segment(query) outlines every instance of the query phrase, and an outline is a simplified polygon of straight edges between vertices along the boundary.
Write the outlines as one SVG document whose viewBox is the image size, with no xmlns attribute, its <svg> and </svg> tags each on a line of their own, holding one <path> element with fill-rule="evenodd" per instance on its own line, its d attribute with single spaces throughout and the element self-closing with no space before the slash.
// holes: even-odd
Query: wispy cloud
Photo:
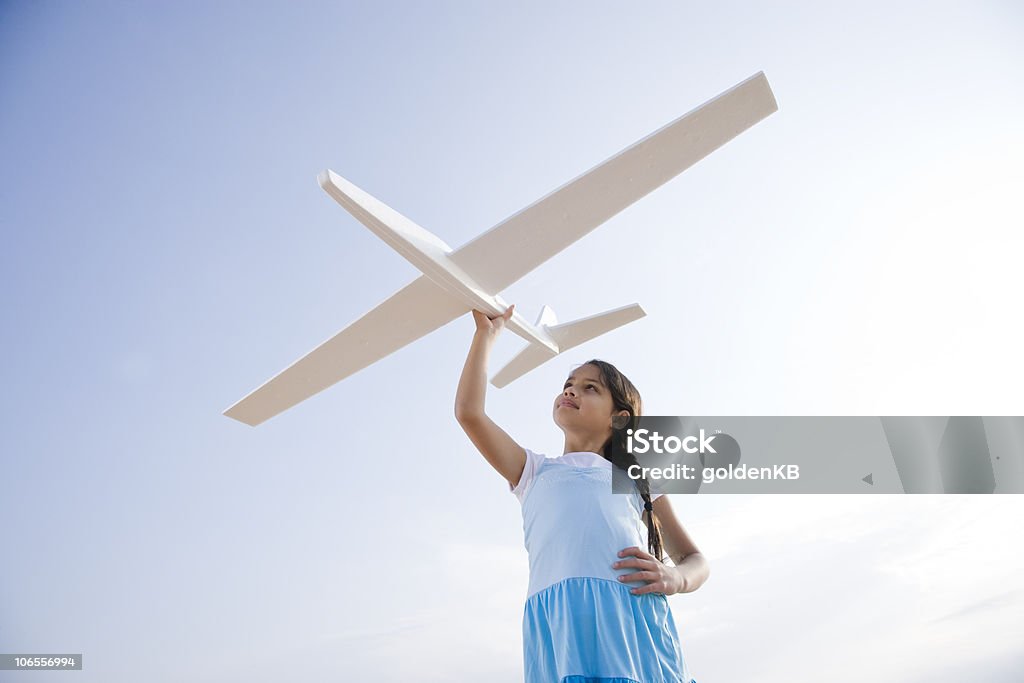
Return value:
<svg viewBox="0 0 1024 683">
<path fill-rule="evenodd" d="M 1024 554 L 1008 542 L 1023 505 L 1011 496 L 892 496 L 757 496 L 742 500 L 698 524 L 700 545 L 711 561 L 712 577 L 698 592 L 670 598 L 685 650 L 695 676 L 737 680 L 784 681 L 823 678 L 833 681 L 905 681 L 929 670 L 941 677 L 942 671 L 965 664 L 981 653 L 997 658 L 1020 648 L 1013 630 L 1023 617 L 1019 596 L 1024 588 Z M 742 647 L 744 658 L 733 656 Z"/>
<path fill-rule="evenodd" d="M 973 616 L 991 610 L 996 610 L 1011 607 L 1018 606 L 1022 599 L 1022 591 L 1014 590 L 983 599 L 960 609 L 936 618 L 932 622 L 937 622 Z"/>
</svg>

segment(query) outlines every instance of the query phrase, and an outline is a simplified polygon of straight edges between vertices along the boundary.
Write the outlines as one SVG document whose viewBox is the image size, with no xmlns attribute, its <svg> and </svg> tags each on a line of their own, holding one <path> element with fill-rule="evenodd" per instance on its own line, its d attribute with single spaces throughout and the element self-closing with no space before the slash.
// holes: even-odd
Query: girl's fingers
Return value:
<svg viewBox="0 0 1024 683">
<path fill-rule="evenodd" d="M 480 325 L 484 325 L 486 320 L 486 326 L 493 327 L 498 326 L 507 321 L 511 318 L 514 311 L 514 304 L 511 304 L 504 313 L 498 315 L 492 318 L 485 313 L 477 309 L 472 309 L 472 313 L 475 321 Z"/>
<path fill-rule="evenodd" d="M 630 592 L 635 595 L 650 593 L 663 593 L 662 587 L 660 582 L 654 582 L 638 588 L 631 588 Z"/>
<path fill-rule="evenodd" d="M 494 329 L 496 326 L 494 321 L 498 318 L 492 319 L 485 314 L 477 309 L 473 309 L 472 312 L 477 328 L 481 330 Z"/>
<path fill-rule="evenodd" d="M 610 566 L 614 569 L 625 567 L 642 567 L 646 569 L 653 569 L 657 567 L 657 561 L 653 557 L 648 560 L 640 557 L 634 559 L 633 557 L 623 560 L 619 560 Z"/>
<path fill-rule="evenodd" d="M 644 569 L 655 569 L 656 567 L 653 560 L 633 559 L 628 559 L 626 560 L 622 560 L 613 564 L 612 567 L 618 569 L 632 567 Z"/>
<path fill-rule="evenodd" d="M 639 571 L 624 575 L 619 575 L 619 580 L 624 583 L 627 583 L 639 581 L 647 581 L 656 580 L 659 578 L 656 573 L 647 571 Z"/>
</svg>

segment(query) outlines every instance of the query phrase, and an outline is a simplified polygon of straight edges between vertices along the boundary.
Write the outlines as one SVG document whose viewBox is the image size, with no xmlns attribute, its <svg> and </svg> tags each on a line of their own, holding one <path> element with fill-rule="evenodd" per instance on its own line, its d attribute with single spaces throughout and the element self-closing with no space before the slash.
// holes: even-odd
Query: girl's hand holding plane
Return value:
<svg viewBox="0 0 1024 683">
<path fill-rule="evenodd" d="M 511 318 L 515 304 L 511 304 L 508 308 L 505 313 L 494 318 L 490 318 L 479 310 L 475 309 L 472 312 L 477 328 L 477 332 L 487 333 L 496 336 L 504 327 L 506 322 Z"/>
</svg>

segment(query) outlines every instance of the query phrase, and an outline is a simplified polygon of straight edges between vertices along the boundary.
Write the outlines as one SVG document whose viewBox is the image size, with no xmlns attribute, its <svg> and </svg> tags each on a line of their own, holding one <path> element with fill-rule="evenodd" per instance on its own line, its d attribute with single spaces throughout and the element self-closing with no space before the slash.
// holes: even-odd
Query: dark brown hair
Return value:
<svg viewBox="0 0 1024 683">
<path fill-rule="evenodd" d="M 625 443 L 626 435 L 626 428 L 637 426 L 637 419 L 642 413 L 642 401 L 639 392 L 630 380 L 612 364 L 598 359 L 593 359 L 582 364 L 596 367 L 611 395 L 613 403 L 613 412 L 628 411 L 629 417 L 617 416 L 614 423 L 617 428 L 613 430 L 612 436 L 604 446 L 602 455 L 614 465 L 626 472 L 631 465 L 638 465 L 635 455 L 629 453 Z M 648 531 L 648 552 L 660 561 L 663 561 L 663 547 L 660 523 L 654 513 L 650 493 L 650 486 L 645 477 L 634 480 L 644 504 L 642 516 L 646 515 L 646 523 Z"/>
</svg>

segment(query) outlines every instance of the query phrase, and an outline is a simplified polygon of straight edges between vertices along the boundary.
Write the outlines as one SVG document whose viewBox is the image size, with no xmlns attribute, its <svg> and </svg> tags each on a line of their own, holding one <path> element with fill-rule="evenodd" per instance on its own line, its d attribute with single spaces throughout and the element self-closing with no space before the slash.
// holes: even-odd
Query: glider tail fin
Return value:
<svg viewBox="0 0 1024 683">
<path fill-rule="evenodd" d="M 554 312 L 548 307 L 544 305 L 536 325 L 549 335 L 557 344 L 559 351 L 555 353 L 542 346 L 530 344 L 514 357 L 492 378 L 491 383 L 499 389 L 561 353 L 646 315 L 638 303 L 626 306 L 565 323 L 557 324 Z"/>
</svg>

